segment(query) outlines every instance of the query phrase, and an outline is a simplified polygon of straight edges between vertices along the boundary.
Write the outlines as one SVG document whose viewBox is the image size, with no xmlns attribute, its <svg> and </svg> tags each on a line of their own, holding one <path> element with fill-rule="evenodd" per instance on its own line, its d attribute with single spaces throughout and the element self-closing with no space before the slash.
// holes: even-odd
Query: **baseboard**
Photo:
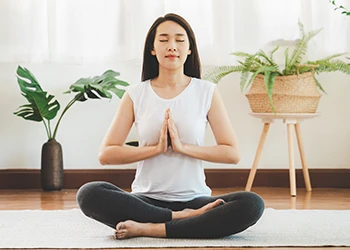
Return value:
<svg viewBox="0 0 350 250">
<path fill-rule="evenodd" d="M 131 169 L 103 169 L 99 170 L 64 170 L 64 189 L 74 189 L 78 188 L 83 184 L 87 182 L 101 180 L 110 182 L 122 188 L 129 188 L 135 175 L 135 170 Z M 40 170 L 0 170 L 0 189 L 40 189 Z M 311 182 L 313 188 L 350 188 L 350 169 L 310 169 L 309 171 Z M 206 169 L 207 184 L 212 188 L 245 187 L 250 169 Z M 259 186 L 270 187 L 289 187 L 289 173 L 288 169 L 258 169 L 254 180 L 253 187 Z M 305 187 L 303 179 L 302 170 L 296 170 L 297 187 Z"/>
</svg>

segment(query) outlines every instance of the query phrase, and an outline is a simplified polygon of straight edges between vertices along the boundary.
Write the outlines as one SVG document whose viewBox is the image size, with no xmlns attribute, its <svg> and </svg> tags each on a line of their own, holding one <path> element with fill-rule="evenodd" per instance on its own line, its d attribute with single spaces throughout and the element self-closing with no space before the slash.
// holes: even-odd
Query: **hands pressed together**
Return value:
<svg viewBox="0 0 350 250">
<path fill-rule="evenodd" d="M 168 151 L 167 150 L 168 146 L 171 146 L 174 152 L 178 152 L 181 153 L 184 151 L 184 147 L 179 138 L 178 132 L 175 124 L 171 117 L 171 112 L 169 108 L 168 108 L 165 113 L 164 121 L 160 132 L 160 136 L 159 141 L 157 147 L 161 153 Z"/>
</svg>

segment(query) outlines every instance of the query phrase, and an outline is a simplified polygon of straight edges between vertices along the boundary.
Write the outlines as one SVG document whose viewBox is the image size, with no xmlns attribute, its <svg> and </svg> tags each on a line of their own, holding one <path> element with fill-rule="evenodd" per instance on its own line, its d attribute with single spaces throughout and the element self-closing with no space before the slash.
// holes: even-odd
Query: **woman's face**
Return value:
<svg viewBox="0 0 350 250">
<path fill-rule="evenodd" d="M 151 54 L 157 57 L 159 64 L 160 69 L 162 68 L 170 70 L 182 69 L 187 57 L 191 52 L 189 48 L 189 40 L 186 32 L 184 28 L 175 22 L 171 21 L 165 21 L 158 26 L 156 32 L 154 43 L 154 47 Z"/>
</svg>

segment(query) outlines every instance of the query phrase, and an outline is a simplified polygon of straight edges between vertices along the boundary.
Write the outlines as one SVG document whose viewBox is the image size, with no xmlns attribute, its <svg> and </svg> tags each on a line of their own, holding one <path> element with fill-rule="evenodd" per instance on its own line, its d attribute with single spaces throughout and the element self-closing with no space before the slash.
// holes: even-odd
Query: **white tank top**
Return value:
<svg viewBox="0 0 350 250">
<path fill-rule="evenodd" d="M 201 146 L 204 144 L 205 133 L 208 121 L 207 115 L 211 105 L 215 84 L 196 78 L 192 78 L 188 86 L 178 95 L 171 99 L 164 99 L 157 95 L 150 84 L 150 80 L 145 81 L 138 84 L 128 86 L 127 91 L 134 104 L 135 124 L 139 137 L 139 146 L 155 145 L 159 142 L 160 131 L 163 122 L 166 109 L 170 108 L 172 116 L 177 128 L 181 142 Z M 135 178 L 132 184 L 132 193 L 144 195 L 155 199 L 169 201 L 188 201 L 200 196 L 206 196 L 211 195 L 211 190 L 206 184 L 204 171 L 201 160 L 174 152 L 170 146 L 166 152 L 151 158 L 138 162 Z"/>
</svg>

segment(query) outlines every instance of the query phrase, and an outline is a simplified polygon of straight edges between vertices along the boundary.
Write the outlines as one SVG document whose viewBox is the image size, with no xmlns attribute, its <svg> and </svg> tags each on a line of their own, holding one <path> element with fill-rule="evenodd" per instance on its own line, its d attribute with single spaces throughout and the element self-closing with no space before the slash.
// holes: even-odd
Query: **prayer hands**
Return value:
<svg viewBox="0 0 350 250">
<path fill-rule="evenodd" d="M 168 115 L 168 131 L 170 136 L 171 142 L 171 144 L 173 151 L 181 153 L 183 150 L 183 145 L 181 141 L 180 140 L 177 128 L 171 116 L 171 114 L 170 109 L 167 109 L 166 112 Z"/>
<path fill-rule="evenodd" d="M 159 140 L 157 147 L 158 150 L 162 153 L 166 152 L 169 145 L 168 144 L 168 115 L 166 111 L 162 127 L 161 128 Z"/>
<path fill-rule="evenodd" d="M 168 147 L 171 146 L 174 152 L 179 152 L 180 154 L 183 150 L 183 145 L 180 140 L 179 137 L 177 128 L 174 122 L 171 117 L 171 113 L 169 108 L 168 108 L 165 113 L 164 121 L 161 129 L 159 143 L 158 141 L 158 146 L 161 152 L 166 152 Z"/>
</svg>

